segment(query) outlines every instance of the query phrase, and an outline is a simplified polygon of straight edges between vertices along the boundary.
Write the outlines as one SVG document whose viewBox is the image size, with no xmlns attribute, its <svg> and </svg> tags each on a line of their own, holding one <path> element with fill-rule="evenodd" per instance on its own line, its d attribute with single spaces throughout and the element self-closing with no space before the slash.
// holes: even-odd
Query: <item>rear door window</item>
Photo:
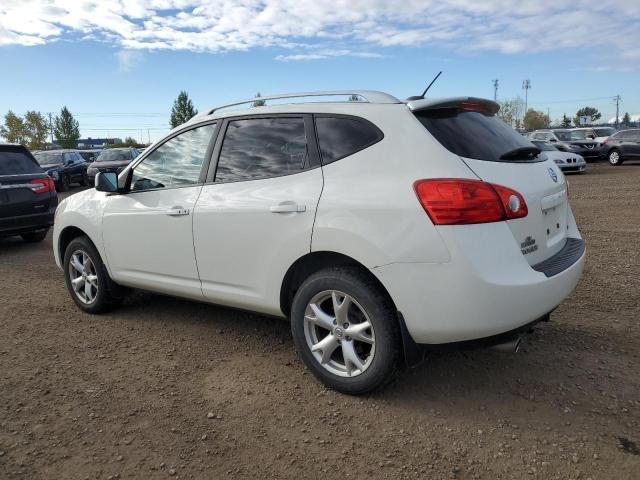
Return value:
<svg viewBox="0 0 640 480">
<path fill-rule="evenodd" d="M 351 117 L 317 116 L 315 118 L 317 135 L 322 158 L 322 164 L 327 164 L 353 154 L 368 147 L 381 140 L 383 136 L 380 130 L 370 123 L 361 119 Z"/>
<path fill-rule="evenodd" d="M 294 174 L 310 168 L 308 147 L 306 139 L 304 117 L 275 117 L 233 120 L 228 123 L 219 158 L 215 178 L 216 182 L 231 182 L 261 179 Z"/>
<path fill-rule="evenodd" d="M 41 173 L 43 172 L 42 168 L 21 148 L 17 147 L 8 147 L 0 146 L 0 175 L 17 175 Z"/>
<path fill-rule="evenodd" d="M 481 111 L 469 111 L 448 107 L 415 111 L 416 117 L 422 124 L 446 149 L 459 156 L 474 159 L 492 161 L 537 161 L 542 160 L 539 155 L 534 159 L 530 153 L 538 150 L 531 142 L 495 116 Z M 512 152 L 522 151 L 523 155 L 513 155 Z"/>
</svg>

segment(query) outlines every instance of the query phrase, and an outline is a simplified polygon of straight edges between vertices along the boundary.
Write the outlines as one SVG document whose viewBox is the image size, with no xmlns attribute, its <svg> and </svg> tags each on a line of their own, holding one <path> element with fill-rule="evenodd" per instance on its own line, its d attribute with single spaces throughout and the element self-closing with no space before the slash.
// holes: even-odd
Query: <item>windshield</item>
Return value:
<svg viewBox="0 0 640 480">
<path fill-rule="evenodd" d="M 131 160 L 131 154 L 129 150 L 105 150 L 101 152 L 96 161 L 100 162 L 103 161 L 127 161 Z"/>
<path fill-rule="evenodd" d="M 603 137 L 612 135 L 616 130 L 613 128 L 595 128 L 594 130 L 598 137 Z"/>
<path fill-rule="evenodd" d="M 55 153 L 41 152 L 34 155 L 36 159 L 40 165 L 50 165 L 59 164 L 63 163 L 62 153 Z"/>
<path fill-rule="evenodd" d="M 583 140 L 588 138 L 587 136 L 592 132 L 585 130 L 576 130 L 570 132 L 570 139 L 573 140 Z"/>
<path fill-rule="evenodd" d="M 16 175 L 27 174 L 42 173 L 42 169 L 36 164 L 23 147 L 7 146 L 0 145 L 0 175 Z M 2 197 L 0 194 L 0 200 Z"/>
<path fill-rule="evenodd" d="M 470 111 L 447 107 L 415 111 L 416 117 L 423 125 L 437 140 L 442 145 L 451 152 L 462 157 L 474 159 L 493 161 L 524 160 L 534 160 L 538 152 L 532 143 L 498 118 L 493 115 L 480 111 Z"/>
<path fill-rule="evenodd" d="M 557 151 L 557 148 L 551 144 L 541 141 L 533 141 L 532 143 L 542 151 Z"/>
<path fill-rule="evenodd" d="M 557 130 L 555 130 L 554 133 L 559 140 L 564 141 L 570 141 L 571 139 L 571 135 L 569 131 Z"/>
</svg>

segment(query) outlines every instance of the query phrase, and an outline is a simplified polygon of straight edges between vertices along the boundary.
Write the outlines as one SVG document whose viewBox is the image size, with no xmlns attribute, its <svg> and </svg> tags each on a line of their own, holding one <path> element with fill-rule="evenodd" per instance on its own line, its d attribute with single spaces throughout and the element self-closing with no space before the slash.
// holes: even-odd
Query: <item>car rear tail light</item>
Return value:
<svg viewBox="0 0 640 480">
<path fill-rule="evenodd" d="M 525 217 L 529 213 L 525 201 L 521 194 L 509 188 L 477 180 L 459 179 L 431 179 L 429 180 L 419 180 L 414 183 L 414 189 L 421 204 L 432 221 L 436 225 L 453 225 L 472 224 L 496 222 Z"/>
<path fill-rule="evenodd" d="M 41 179 L 35 179 L 30 182 L 31 188 L 32 192 L 40 194 L 40 193 L 55 192 L 55 181 L 51 178 L 43 178 Z"/>
<path fill-rule="evenodd" d="M 468 101 L 464 101 L 466 102 L 462 102 L 458 105 L 458 109 L 462 111 L 474 111 L 476 112 L 487 113 L 487 109 L 486 105 L 478 102 Z"/>
</svg>

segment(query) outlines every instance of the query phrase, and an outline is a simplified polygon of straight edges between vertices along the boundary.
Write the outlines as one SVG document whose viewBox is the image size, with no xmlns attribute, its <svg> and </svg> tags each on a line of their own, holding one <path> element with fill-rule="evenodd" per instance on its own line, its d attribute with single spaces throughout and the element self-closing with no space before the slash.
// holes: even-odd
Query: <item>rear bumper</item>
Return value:
<svg viewBox="0 0 640 480">
<path fill-rule="evenodd" d="M 5 218 L 0 219 L 0 236 L 11 236 L 50 228 L 54 222 L 55 208 L 54 208 L 45 213 Z"/>
<path fill-rule="evenodd" d="M 522 327 L 543 317 L 559 305 L 575 289 L 583 268 L 585 257 L 584 251 L 570 266 L 550 277 L 530 266 L 512 239 L 484 238 L 479 235 L 473 241 L 476 245 L 466 245 L 451 238 L 446 239 L 451 248 L 452 262 L 433 264 L 393 264 L 372 268 L 373 272 L 387 289 L 405 320 L 407 329 L 414 341 L 420 344 L 439 344 L 475 340 L 502 334 Z"/>
</svg>

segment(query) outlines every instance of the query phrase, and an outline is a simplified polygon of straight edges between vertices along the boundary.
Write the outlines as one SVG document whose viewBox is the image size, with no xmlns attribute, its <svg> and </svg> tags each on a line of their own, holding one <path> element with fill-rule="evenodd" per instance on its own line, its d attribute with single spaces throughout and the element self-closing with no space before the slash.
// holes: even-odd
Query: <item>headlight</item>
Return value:
<svg viewBox="0 0 640 480">
<path fill-rule="evenodd" d="M 59 180 L 59 175 L 58 171 L 54 170 L 47 172 L 49 176 L 51 176 L 55 181 Z"/>
</svg>

